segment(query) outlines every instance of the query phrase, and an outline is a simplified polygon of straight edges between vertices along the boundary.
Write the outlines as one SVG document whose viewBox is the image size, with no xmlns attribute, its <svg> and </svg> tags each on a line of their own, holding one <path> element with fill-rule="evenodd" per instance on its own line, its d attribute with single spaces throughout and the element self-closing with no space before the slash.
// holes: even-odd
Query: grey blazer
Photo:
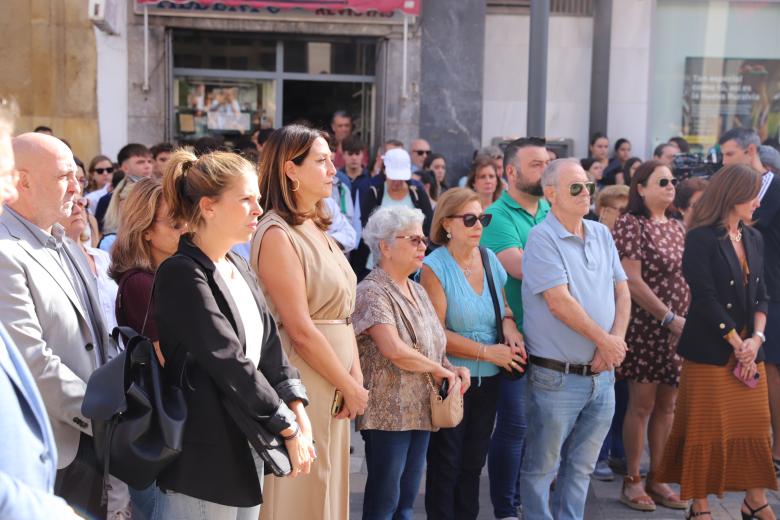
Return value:
<svg viewBox="0 0 780 520">
<path fill-rule="evenodd" d="M 93 340 L 89 324 L 89 313 L 82 306 L 65 271 L 52 255 L 11 211 L 6 210 L 0 217 L 0 278 L 4 287 L 0 294 L 0 319 L 24 358 L 38 386 L 50 419 L 59 455 L 59 469 L 68 466 L 76 456 L 81 432 L 91 434 L 91 424 L 80 412 L 88 378 L 98 365 L 114 355 L 100 309 L 95 283 L 85 259 L 74 243 L 66 238 L 64 250 L 73 261 L 86 288 L 95 319 L 92 328 L 97 337 Z"/>
</svg>

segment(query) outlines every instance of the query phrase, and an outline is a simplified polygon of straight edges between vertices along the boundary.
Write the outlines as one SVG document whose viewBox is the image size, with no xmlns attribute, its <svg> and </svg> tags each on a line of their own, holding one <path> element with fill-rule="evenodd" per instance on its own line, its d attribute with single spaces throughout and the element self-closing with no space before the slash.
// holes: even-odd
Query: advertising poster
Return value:
<svg viewBox="0 0 780 520">
<path fill-rule="evenodd" d="M 720 134 L 734 127 L 756 128 L 762 141 L 771 138 L 777 139 L 780 132 L 780 60 L 769 59 L 709 58 L 687 57 L 685 65 L 682 120 L 683 133 L 686 139 L 695 144 L 710 145 L 716 142 Z"/>
</svg>

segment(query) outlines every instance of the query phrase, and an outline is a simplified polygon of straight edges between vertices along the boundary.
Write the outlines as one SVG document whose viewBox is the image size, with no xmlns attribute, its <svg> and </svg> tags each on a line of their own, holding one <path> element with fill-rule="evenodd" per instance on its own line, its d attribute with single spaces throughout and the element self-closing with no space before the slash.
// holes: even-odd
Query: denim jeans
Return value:
<svg viewBox="0 0 780 520">
<path fill-rule="evenodd" d="M 614 374 L 611 370 L 592 377 L 562 373 L 531 364 L 528 377 L 526 409 L 528 421 L 531 426 L 526 435 L 526 446 L 521 473 L 521 494 L 524 517 L 536 520 L 578 520 L 583 518 L 590 477 L 595 467 L 601 446 L 610 426 L 615 407 L 614 386 Z M 549 495 L 550 485 L 557 474 L 557 484 L 550 504 Z"/>
<path fill-rule="evenodd" d="M 432 434 L 427 456 L 427 465 L 425 503 L 428 520 L 475 520 L 479 513 L 479 489 L 480 475 L 485 463 L 495 418 L 498 393 L 501 376 L 481 377 L 481 386 L 478 378 L 471 378 L 471 386 L 464 396 L 464 417 L 460 424 L 453 428 L 442 429 Z"/>
<path fill-rule="evenodd" d="M 515 517 L 520 504 L 519 495 L 519 480 L 527 422 L 525 410 L 526 377 L 513 381 L 501 376 L 495 427 L 491 440 L 488 459 L 488 470 L 491 500 L 496 518 Z"/>
<path fill-rule="evenodd" d="M 628 396 L 628 382 L 624 378 L 615 382 L 615 411 L 610 428 L 604 441 L 597 461 L 607 460 L 610 457 L 620 459 L 625 459 L 625 454 L 622 434 L 623 424 L 627 408 Z"/>
<path fill-rule="evenodd" d="M 132 516 L 133 520 L 151 520 L 153 514 L 156 497 L 156 483 L 153 483 L 145 489 L 138 489 L 129 487 L 129 491 L 131 499 L 132 511 Z"/>
<path fill-rule="evenodd" d="M 367 478 L 363 503 L 363 520 L 411 520 L 414 501 L 418 494 L 425 463 L 425 456 L 431 432 L 418 430 L 401 431 L 363 430 L 360 435 L 364 438 L 367 469 Z"/>
<path fill-rule="evenodd" d="M 156 493 L 153 516 L 154 520 L 258 520 L 261 505 L 250 507 L 233 507 L 206 501 L 182 494 L 170 491 L 163 491 L 156 487 Z"/>
</svg>

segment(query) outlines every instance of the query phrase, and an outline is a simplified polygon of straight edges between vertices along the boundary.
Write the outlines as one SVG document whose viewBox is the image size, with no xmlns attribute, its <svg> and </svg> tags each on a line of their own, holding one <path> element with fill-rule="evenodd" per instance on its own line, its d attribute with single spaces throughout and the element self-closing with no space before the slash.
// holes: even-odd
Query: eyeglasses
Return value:
<svg viewBox="0 0 780 520">
<path fill-rule="evenodd" d="M 572 183 L 569 187 L 569 192 L 572 197 L 575 197 L 581 194 L 583 190 L 587 190 L 588 194 L 591 196 L 593 196 L 595 192 L 596 186 L 594 182 L 581 182 L 579 183 Z"/>
<path fill-rule="evenodd" d="M 417 154 L 419 156 L 427 155 L 431 154 L 431 150 L 413 150 L 413 153 Z"/>
<path fill-rule="evenodd" d="M 678 182 L 678 178 L 661 178 L 658 183 L 659 186 L 663 188 L 667 187 L 671 182 L 672 187 L 673 186 L 677 186 Z"/>
<path fill-rule="evenodd" d="M 492 219 L 492 214 L 485 214 L 477 215 L 469 213 L 470 214 L 454 215 L 450 216 L 446 218 L 461 218 L 463 221 L 465 227 L 473 227 L 478 220 L 483 227 L 487 227 L 490 223 Z"/>
<path fill-rule="evenodd" d="M 108 167 L 106 168 L 95 168 L 93 171 L 99 174 L 109 173 L 108 174 L 115 172 L 114 171 L 114 167 Z"/>
<path fill-rule="evenodd" d="M 396 236 L 395 239 L 404 239 L 409 240 L 414 247 L 420 247 L 420 245 L 424 245 L 427 248 L 430 242 L 428 238 L 424 236 L 420 235 L 405 235 L 401 236 Z"/>
</svg>

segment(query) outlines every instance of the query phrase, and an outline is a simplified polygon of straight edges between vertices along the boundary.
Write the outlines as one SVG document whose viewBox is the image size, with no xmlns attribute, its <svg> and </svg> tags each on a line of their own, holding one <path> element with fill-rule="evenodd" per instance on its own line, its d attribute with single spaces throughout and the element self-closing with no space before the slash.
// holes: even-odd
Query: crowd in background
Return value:
<svg viewBox="0 0 780 520">
<path fill-rule="evenodd" d="M 590 478 L 624 480 L 618 500 L 633 510 L 687 509 L 687 518 L 711 519 L 707 495 L 744 490 L 743 518 L 774 518 L 764 490 L 776 488 L 780 467 L 780 187 L 780 154 L 748 128 L 725 131 L 713 151 L 724 163 L 712 177 L 680 174 L 674 160 L 690 150 L 682 137 L 658 145 L 648 160 L 632 156 L 630 142 L 593 135 L 587 159 L 559 158 L 543 139 L 528 137 L 475 151 L 471 169 L 458 179 L 426 140 L 386 140 L 372 158 L 344 112 L 336 113 L 327 132 L 302 124 L 259 130 L 234 150 L 212 136 L 190 146 L 127 144 L 114 160 L 99 154 L 85 165 L 47 127 L 13 137 L 13 106 L 0 105 L 0 191 L 5 207 L 0 219 L 0 316 L 4 378 L 0 378 L 1 436 L 12 440 L 0 449 L 0 517 L 17 518 L 257 519 L 308 518 L 335 520 L 349 517 L 350 421 L 364 439 L 368 473 L 363 504 L 364 519 L 409 519 L 423 479 L 429 519 L 477 518 L 480 476 L 486 463 L 495 518 L 582 519 Z M 92 424 L 81 408 L 90 375 L 123 348 L 109 334 L 119 324 L 149 337 L 166 378 L 182 388 L 188 412 L 181 453 L 144 490 L 105 475 L 92 439 Z M 244 425 L 260 423 L 286 446 L 292 470 L 287 478 L 268 475 Z M 461 402 L 462 417 L 453 427 L 440 427 L 433 411 L 436 401 Z M 646 439 L 650 467 L 641 466 Z"/>
</svg>

